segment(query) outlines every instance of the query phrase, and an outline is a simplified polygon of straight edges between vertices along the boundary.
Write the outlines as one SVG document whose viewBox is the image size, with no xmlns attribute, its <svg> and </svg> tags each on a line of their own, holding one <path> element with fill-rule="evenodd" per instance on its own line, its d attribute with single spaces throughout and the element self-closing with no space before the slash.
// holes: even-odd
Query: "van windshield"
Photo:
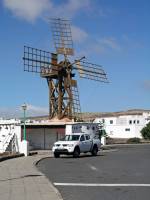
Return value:
<svg viewBox="0 0 150 200">
<path fill-rule="evenodd" d="M 66 141 L 78 141 L 80 136 L 81 135 L 67 135 L 61 140 Z"/>
</svg>

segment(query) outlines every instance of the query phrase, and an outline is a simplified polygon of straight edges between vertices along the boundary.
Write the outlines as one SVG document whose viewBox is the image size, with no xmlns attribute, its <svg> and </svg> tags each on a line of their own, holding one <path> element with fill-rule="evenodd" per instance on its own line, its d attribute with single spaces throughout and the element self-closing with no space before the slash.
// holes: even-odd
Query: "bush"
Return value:
<svg viewBox="0 0 150 200">
<path fill-rule="evenodd" d="M 144 139 L 148 140 L 149 138 L 150 140 L 150 121 L 141 131 L 141 133 Z"/>
<path fill-rule="evenodd" d="M 103 129 L 104 130 L 99 130 L 99 138 L 103 137 L 107 137 L 107 134 L 105 130 Z"/>
<path fill-rule="evenodd" d="M 133 137 L 135 138 L 131 138 L 127 140 L 127 143 L 130 144 L 135 144 L 140 143 L 140 138 Z"/>
</svg>

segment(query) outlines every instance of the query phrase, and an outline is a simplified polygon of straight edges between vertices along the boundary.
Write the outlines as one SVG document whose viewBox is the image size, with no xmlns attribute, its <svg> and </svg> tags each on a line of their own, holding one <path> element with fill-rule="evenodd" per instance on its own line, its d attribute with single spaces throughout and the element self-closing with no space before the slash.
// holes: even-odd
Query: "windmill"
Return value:
<svg viewBox="0 0 150 200">
<path fill-rule="evenodd" d="M 79 73 L 80 78 L 84 78 L 89 79 L 96 81 L 103 82 L 107 82 L 107 78 L 106 74 L 101 66 L 95 64 L 89 63 L 85 61 L 85 56 L 71 63 L 68 58 L 69 56 L 73 56 L 74 54 L 73 44 L 71 30 L 70 21 L 58 18 L 52 18 L 51 21 L 51 26 L 54 44 L 55 45 L 56 53 L 52 53 L 38 49 L 27 46 L 24 46 L 24 58 L 23 56 L 24 64 L 24 71 L 31 72 L 39 73 L 41 77 L 46 79 L 48 84 L 49 94 L 49 119 L 56 119 L 60 120 L 65 118 L 71 120 L 77 118 L 81 111 L 78 91 L 77 82 L 78 81 L 74 79 L 75 75 L 75 71 Z M 59 61 L 60 55 L 63 55 L 63 60 Z"/>
</svg>

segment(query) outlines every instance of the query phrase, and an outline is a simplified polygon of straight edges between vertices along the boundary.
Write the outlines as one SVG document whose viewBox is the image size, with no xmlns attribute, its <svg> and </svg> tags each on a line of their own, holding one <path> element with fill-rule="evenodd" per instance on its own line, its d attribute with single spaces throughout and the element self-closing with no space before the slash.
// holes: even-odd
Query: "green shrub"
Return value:
<svg viewBox="0 0 150 200">
<path fill-rule="evenodd" d="M 107 137 L 107 134 L 105 130 L 103 129 L 104 130 L 99 130 L 99 134 L 98 132 L 99 135 L 99 138 L 106 137 Z"/>
<path fill-rule="evenodd" d="M 148 139 L 150 139 L 150 121 L 141 131 L 141 133 L 143 137 L 143 138 L 147 140 Z"/>
<path fill-rule="evenodd" d="M 140 138 L 135 137 L 133 138 L 129 138 L 127 141 L 128 144 L 135 144 L 140 143 Z"/>
</svg>

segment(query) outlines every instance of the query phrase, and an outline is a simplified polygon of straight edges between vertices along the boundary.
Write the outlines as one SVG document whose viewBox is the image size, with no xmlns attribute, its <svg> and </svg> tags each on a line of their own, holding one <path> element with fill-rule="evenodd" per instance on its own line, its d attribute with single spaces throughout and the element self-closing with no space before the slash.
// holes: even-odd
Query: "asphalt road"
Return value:
<svg viewBox="0 0 150 200">
<path fill-rule="evenodd" d="M 150 145 L 132 145 L 134 146 L 117 147 L 117 151 L 101 152 L 99 156 L 93 157 L 89 155 L 82 156 L 79 158 L 75 159 L 71 157 L 65 157 L 56 159 L 54 158 L 48 158 L 44 159 L 38 163 L 38 169 L 42 171 L 50 180 L 57 188 L 61 193 L 64 200 L 150 200 Z"/>
</svg>

